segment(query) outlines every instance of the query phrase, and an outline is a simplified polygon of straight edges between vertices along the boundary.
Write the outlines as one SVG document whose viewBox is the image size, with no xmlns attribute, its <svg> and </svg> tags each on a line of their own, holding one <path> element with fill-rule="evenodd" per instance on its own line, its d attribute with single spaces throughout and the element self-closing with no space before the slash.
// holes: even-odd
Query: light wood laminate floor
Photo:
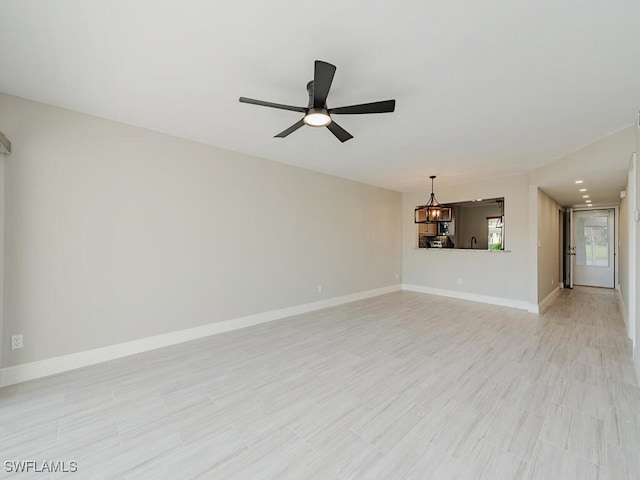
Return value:
<svg viewBox="0 0 640 480">
<path fill-rule="evenodd" d="M 0 478 L 47 478 L 47 474 L 4 474 L 4 461 L 14 459 L 77 461 L 78 471 L 68 477 L 78 479 L 348 479 L 437 479 L 616 480 L 640 478 L 640 394 L 615 290 L 580 288 L 562 291 L 548 310 L 539 316 L 511 309 L 408 292 L 399 292 L 149 352 L 0 390 Z"/>
</svg>

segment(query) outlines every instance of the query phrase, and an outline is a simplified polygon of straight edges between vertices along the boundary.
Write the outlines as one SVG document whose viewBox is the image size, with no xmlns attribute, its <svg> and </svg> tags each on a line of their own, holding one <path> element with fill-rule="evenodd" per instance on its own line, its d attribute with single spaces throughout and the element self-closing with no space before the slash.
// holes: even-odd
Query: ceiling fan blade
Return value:
<svg viewBox="0 0 640 480">
<path fill-rule="evenodd" d="M 335 74 L 336 68 L 334 65 L 318 60 L 315 61 L 314 82 L 314 108 L 324 108 L 329 91 Z"/>
<path fill-rule="evenodd" d="M 352 138 L 354 137 L 336 123 L 333 121 L 326 126 L 342 143 Z"/>
<path fill-rule="evenodd" d="M 244 97 L 240 97 L 239 100 L 241 103 L 245 103 L 274 108 L 293 111 L 304 113 L 306 113 L 307 109 L 303 107 L 299 107 L 263 101 Z"/>
<path fill-rule="evenodd" d="M 285 130 L 274 136 L 274 138 L 284 138 L 298 129 L 304 125 L 304 122 L 305 121 L 301 120 L 296 123 Z"/>
<path fill-rule="evenodd" d="M 363 104 L 348 106 L 334 108 L 329 110 L 329 114 L 362 114 L 385 113 L 393 112 L 395 109 L 395 100 L 385 100 L 387 101 L 382 101 Z"/>
</svg>

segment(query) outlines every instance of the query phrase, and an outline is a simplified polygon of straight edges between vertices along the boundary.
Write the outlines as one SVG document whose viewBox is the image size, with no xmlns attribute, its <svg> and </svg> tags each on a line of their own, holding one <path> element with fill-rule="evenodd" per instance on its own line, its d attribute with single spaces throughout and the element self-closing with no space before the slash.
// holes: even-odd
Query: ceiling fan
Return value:
<svg viewBox="0 0 640 480">
<path fill-rule="evenodd" d="M 395 108 L 395 100 L 389 100 L 327 109 L 326 101 L 336 70 L 336 66 L 323 61 L 315 60 L 314 79 L 307 84 L 307 89 L 309 96 L 309 102 L 307 107 L 300 107 L 267 102 L 244 97 L 239 98 L 240 102 L 304 113 L 304 117 L 293 125 L 276 135 L 277 138 L 283 138 L 305 125 L 316 127 L 327 127 L 342 143 L 354 137 L 331 119 L 331 114 L 368 114 L 393 112 Z"/>
</svg>

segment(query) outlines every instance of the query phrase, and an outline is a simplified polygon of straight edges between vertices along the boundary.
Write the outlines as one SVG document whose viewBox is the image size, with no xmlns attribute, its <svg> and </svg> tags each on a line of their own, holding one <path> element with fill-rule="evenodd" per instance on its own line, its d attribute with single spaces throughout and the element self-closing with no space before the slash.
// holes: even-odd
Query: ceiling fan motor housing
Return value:
<svg viewBox="0 0 640 480">
<path fill-rule="evenodd" d="M 313 108 L 314 104 L 314 81 L 312 80 L 308 82 L 306 87 L 309 97 L 308 107 L 309 109 Z M 326 103 L 325 106 L 326 108 Z"/>
<path fill-rule="evenodd" d="M 322 109 L 314 107 L 314 81 L 312 80 L 307 83 L 307 89 L 309 96 L 309 101 L 306 113 L 303 120 L 306 125 L 314 127 L 323 127 L 328 125 L 332 120 L 326 108 L 326 102 Z"/>
</svg>

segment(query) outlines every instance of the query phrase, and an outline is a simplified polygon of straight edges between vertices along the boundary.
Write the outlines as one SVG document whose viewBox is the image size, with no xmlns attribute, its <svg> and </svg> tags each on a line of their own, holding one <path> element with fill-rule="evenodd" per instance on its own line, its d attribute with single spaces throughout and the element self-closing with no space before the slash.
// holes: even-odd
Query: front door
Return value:
<svg viewBox="0 0 640 480">
<path fill-rule="evenodd" d="M 573 239 L 574 253 L 573 284 L 588 286 L 614 288 L 614 244 L 614 209 L 603 209 L 601 210 L 573 210 Z"/>
</svg>

